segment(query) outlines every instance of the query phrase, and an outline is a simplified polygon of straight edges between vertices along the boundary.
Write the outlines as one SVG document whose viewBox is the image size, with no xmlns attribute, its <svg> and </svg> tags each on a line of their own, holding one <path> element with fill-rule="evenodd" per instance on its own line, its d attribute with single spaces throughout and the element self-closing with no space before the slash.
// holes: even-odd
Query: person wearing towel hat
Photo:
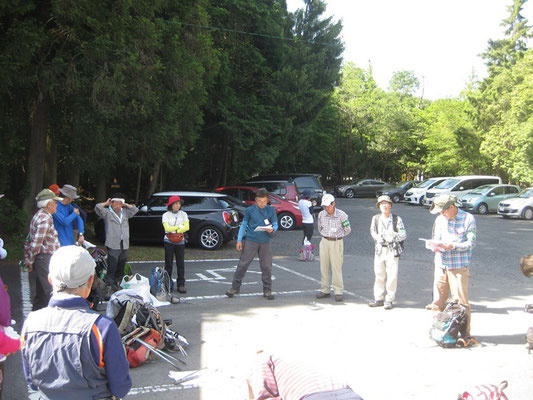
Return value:
<svg viewBox="0 0 533 400">
<path fill-rule="evenodd" d="M 399 259 L 400 254 L 403 248 L 401 244 L 406 238 L 406 232 L 402 219 L 398 216 L 391 213 L 393 203 L 389 196 L 383 195 L 378 197 L 376 207 L 382 212 L 373 216 L 371 223 L 370 230 L 371 235 L 375 242 L 375 248 L 374 269 L 375 275 L 374 290 L 374 300 L 369 302 L 369 307 L 376 307 L 383 306 L 388 310 L 392 309 L 396 294 Z"/>
<path fill-rule="evenodd" d="M 129 247 L 129 219 L 138 212 L 138 208 L 125 202 L 125 196 L 120 193 L 116 193 L 104 202 L 96 204 L 95 210 L 96 214 L 104 220 L 106 238 L 105 243 L 108 253 L 108 271 L 105 280 L 108 285 L 118 285 L 119 279 L 123 276 L 125 265 L 127 261 L 127 251 Z"/>
<path fill-rule="evenodd" d="M 36 199 L 38 210 L 34 215 L 30 223 L 29 235 L 24 244 L 24 262 L 29 272 L 28 276 L 30 289 L 30 296 L 34 311 L 44 307 L 48 304 L 52 288 L 48 282 L 49 262 L 52 255 L 60 246 L 57 233 L 53 221 L 53 215 L 56 211 L 57 207 L 57 201 L 62 199 L 56 196 L 50 189 L 44 189 L 36 195 Z"/>
<path fill-rule="evenodd" d="M 432 241 L 434 245 L 432 249 L 436 254 L 435 259 L 434 298 L 431 309 L 437 311 L 443 311 L 450 291 L 452 300 L 462 304 L 466 309 L 467 320 L 466 337 L 470 336 L 471 312 L 468 297 L 469 269 L 473 248 L 476 242 L 477 230 L 476 222 L 473 215 L 462 210 L 457 207 L 457 199 L 454 195 L 444 194 L 435 198 L 430 208 L 431 214 L 439 214 L 434 223 Z"/>
<path fill-rule="evenodd" d="M 66 183 L 63 187 L 58 189 L 59 192 L 62 196 L 62 200 L 58 202 L 56 213 L 53 215 L 54 225 L 56 229 L 61 246 L 71 245 L 75 245 L 74 232 L 73 232 L 75 221 L 78 228 L 78 244 L 83 244 L 84 238 L 84 222 L 80 215 L 80 211 L 73 206 L 73 201 L 78 198 L 77 189 L 73 186 Z M 53 187 L 54 185 L 49 186 Z"/>
<path fill-rule="evenodd" d="M 94 281 L 95 263 L 90 254 L 80 246 L 64 246 L 57 250 L 51 258 L 48 280 L 53 287 L 53 294 L 47 307 L 30 313 L 25 322 L 21 333 L 23 370 L 26 379 L 31 388 L 40 392 L 44 398 L 55 399 L 110 399 L 113 395 L 120 399 L 128 393 L 132 385 L 129 373 L 129 366 L 117 327 L 112 319 L 90 310 L 87 299 Z"/>
</svg>

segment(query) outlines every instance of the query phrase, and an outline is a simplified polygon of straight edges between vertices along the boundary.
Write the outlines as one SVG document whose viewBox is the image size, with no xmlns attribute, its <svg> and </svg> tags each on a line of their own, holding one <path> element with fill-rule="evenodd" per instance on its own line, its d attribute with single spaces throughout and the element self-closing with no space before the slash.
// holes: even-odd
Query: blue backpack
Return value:
<svg viewBox="0 0 533 400">
<path fill-rule="evenodd" d="M 451 348 L 458 347 L 459 334 L 463 339 L 466 335 L 466 331 L 467 321 L 466 310 L 464 306 L 456 302 L 450 302 L 443 311 L 436 314 L 433 319 L 432 327 L 430 330 L 430 336 L 436 343 L 445 348 Z"/>
<path fill-rule="evenodd" d="M 168 274 L 164 269 L 160 267 L 153 268 L 149 278 L 150 292 L 157 300 L 162 301 L 168 301 L 170 293 L 171 287 L 171 282 L 170 278 Z"/>
</svg>

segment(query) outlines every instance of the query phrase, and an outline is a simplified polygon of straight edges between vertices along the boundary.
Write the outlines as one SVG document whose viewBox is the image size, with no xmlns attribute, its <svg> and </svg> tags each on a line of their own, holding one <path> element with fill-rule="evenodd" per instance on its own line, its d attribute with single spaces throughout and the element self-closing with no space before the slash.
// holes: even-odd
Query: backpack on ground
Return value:
<svg viewBox="0 0 533 400">
<path fill-rule="evenodd" d="M 168 274 L 164 269 L 160 267 L 153 268 L 149 278 L 150 290 L 151 294 L 159 301 L 169 301 L 171 286 L 171 280 Z"/>
<path fill-rule="evenodd" d="M 160 346 L 161 340 L 160 334 L 154 329 L 143 327 L 139 327 L 121 339 L 125 347 L 127 357 L 130 367 L 134 368 L 142 364 L 149 358 L 151 351 L 144 343 L 156 349 Z"/>
<path fill-rule="evenodd" d="M 442 312 L 435 314 L 430 332 L 430 336 L 436 343 L 445 348 L 451 348 L 458 347 L 458 342 L 459 336 L 464 339 L 466 336 L 467 319 L 466 308 L 462 305 L 456 302 L 450 302 Z"/>
<path fill-rule="evenodd" d="M 315 246 L 308 241 L 306 240 L 305 239 L 304 243 L 300 249 L 299 248 L 299 253 L 298 257 L 300 261 L 304 261 L 309 262 L 314 260 L 315 256 L 314 252 Z"/>
</svg>

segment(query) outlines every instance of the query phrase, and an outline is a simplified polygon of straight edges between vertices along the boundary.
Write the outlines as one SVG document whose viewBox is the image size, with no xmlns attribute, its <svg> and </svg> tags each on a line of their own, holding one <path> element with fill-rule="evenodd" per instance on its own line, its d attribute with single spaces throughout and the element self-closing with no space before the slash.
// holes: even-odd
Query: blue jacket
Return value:
<svg viewBox="0 0 533 400">
<path fill-rule="evenodd" d="M 30 313 L 23 327 L 22 336 L 24 345 L 22 350 L 24 375 L 33 390 L 41 390 L 52 395 L 52 398 L 78 399 L 89 398 L 96 394 L 101 398 L 111 394 L 121 398 L 128 393 L 132 385 L 129 373 L 129 366 L 117 327 L 111 319 L 90 310 L 87 300 L 78 296 L 54 293 L 47 308 Z M 81 340 L 81 349 L 79 344 L 62 342 L 75 340 L 76 335 L 66 335 L 61 332 L 75 332 L 76 330 L 85 331 L 89 337 L 88 350 L 84 353 L 87 341 Z M 59 363 L 31 362 L 37 359 L 50 360 L 63 360 Z M 58 343 L 58 339 L 62 344 L 61 349 L 57 349 L 54 343 Z M 83 374 L 81 377 L 77 366 L 80 362 Z M 40 366 L 49 369 L 43 372 Z M 88 328 L 80 329 L 85 323 Z M 67 379 L 55 379 L 59 376 Z M 83 387 L 83 381 L 88 386 Z"/>
<path fill-rule="evenodd" d="M 260 231 L 256 232 L 254 231 L 257 226 L 264 226 L 266 218 L 276 232 L 278 228 L 278 219 L 275 210 L 272 206 L 267 205 L 261 210 L 257 205 L 253 205 L 247 208 L 239 230 L 237 242 L 241 242 L 244 238 L 249 241 L 263 243 L 268 243 L 270 240 L 270 234 L 264 231 Z"/>
<path fill-rule="evenodd" d="M 84 234 L 84 223 L 82 218 L 74 212 L 74 206 L 71 204 L 65 205 L 58 201 L 57 204 L 57 210 L 53 217 L 54 225 L 57 232 L 59 241 L 61 246 L 75 245 L 73 229 L 73 222 L 76 220 L 79 234 Z"/>
</svg>

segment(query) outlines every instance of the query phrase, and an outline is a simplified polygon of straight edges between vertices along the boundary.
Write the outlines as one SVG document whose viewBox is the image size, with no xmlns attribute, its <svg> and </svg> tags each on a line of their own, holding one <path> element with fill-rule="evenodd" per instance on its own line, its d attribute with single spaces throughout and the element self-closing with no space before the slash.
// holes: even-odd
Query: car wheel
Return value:
<svg viewBox="0 0 533 400">
<path fill-rule="evenodd" d="M 394 194 L 391 199 L 393 202 L 394 203 L 398 203 L 400 200 L 400 195 L 398 194 Z"/>
<path fill-rule="evenodd" d="M 355 193 L 352 189 L 348 189 L 345 194 L 346 198 L 353 198 L 355 197 Z"/>
<path fill-rule="evenodd" d="M 278 215 L 278 220 L 279 226 L 281 230 L 290 230 L 294 228 L 295 224 L 295 218 L 292 214 L 285 212 L 282 213 Z"/>
<path fill-rule="evenodd" d="M 529 220 L 533 219 L 533 209 L 529 207 L 526 207 L 523 211 L 522 215 L 524 219 Z"/>
<path fill-rule="evenodd" d="M 223 237 L 221 232 L 218 228 L 211 226 L 207 226 L 202 228 L 201 228 L 198 234 L 198 242 L 203 249 L 210 250 L 215 250 L 221 247 L 223 241 Z"/>
<path fill-rule="evenodd" d="M 419 200 L 418 204 L 421 206 L 425 203 L 424 202 L 425 196 L 422 195 Z"/>
<path fill-rule="evenodd" d="M 477 210 L 479 214 L 487 214 L 488 212 L 488 208 L 487 204 L 483 203 L 480 203 Z"/>
</svg>

